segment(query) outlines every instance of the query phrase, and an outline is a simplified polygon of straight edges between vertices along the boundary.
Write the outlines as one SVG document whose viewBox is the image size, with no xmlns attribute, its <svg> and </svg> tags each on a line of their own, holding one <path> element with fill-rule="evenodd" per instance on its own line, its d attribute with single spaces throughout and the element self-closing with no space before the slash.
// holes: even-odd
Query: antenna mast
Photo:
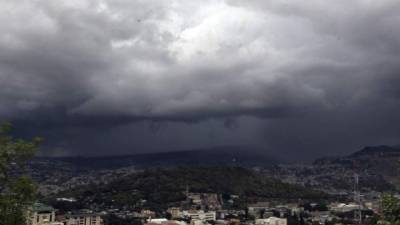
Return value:
<svg viewBox="0 0 400 225">
<path fill-rule="evenodd" d="M 354 200 L 358 207 L 354 212 L 354 221 L 361 225 L 362 223 L 362 219 L 361 202 L 361 197 L 359 187 L 359 175 L 355 173 L 354 176 Z"/>
</svg>

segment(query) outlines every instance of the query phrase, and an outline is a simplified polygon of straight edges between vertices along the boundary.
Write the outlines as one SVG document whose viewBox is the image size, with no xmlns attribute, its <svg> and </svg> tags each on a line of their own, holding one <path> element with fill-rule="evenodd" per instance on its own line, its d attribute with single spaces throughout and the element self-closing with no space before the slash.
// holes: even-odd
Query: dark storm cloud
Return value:
<svg viewBox="0 0 400 225">
<path fill-rule="evenodd" d="M 400 4 L 396 1 L 292 1 L 133 1 L 120 0 L 106 1 L 18 1 L 0 2 L 0 118 L 11 120 L 28 133 L 40 133 L 50 137 L 64 152 L 75 152 L 95 146 L 100 153 L 110 148 L 124 149 L 143 148 L 153 149 L 206 146 L 230 143 L 262 146 L 277 151 L 302 152 L 305 158 L 330 151 L 341 153 L 368 144 L 400 142 L 397 116 L 400 110 L 400 33 L 398 29 Z M 239 138 L 251 134 L 253 138 Z M 94 150 L 84 150 L 92 154 Z"/>
</svg>

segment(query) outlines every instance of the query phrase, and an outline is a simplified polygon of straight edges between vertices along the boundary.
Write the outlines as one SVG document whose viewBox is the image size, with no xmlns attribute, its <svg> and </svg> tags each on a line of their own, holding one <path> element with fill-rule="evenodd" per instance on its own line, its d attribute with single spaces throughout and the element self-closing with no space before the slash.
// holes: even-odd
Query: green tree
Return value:
<svg viewBox="0 0 400 225">
<path fill-rule="evenodd" d="M 29 177 L 24 175 L 24 168 L 28 160 L 35 156 L 41 138 L 34 138 L 31 140 L 16 139 L 9 134 L 12 129 L 11 123 L 0 124 L 0 220 L 2 225 L 23 225 L 27 223 L 26 218 L 28 210 L 34 201 L 36 190 L 36 185 Z"/>
<path fill-rule="evenodd" d="M 400 200 L 390 193 L 387 193 L 382 196 L 381 202 L 382 200 L 382 207 L 383 221 L 380 221 L 380 224 L 395 225 L 400 225 Z"/>
</svg>

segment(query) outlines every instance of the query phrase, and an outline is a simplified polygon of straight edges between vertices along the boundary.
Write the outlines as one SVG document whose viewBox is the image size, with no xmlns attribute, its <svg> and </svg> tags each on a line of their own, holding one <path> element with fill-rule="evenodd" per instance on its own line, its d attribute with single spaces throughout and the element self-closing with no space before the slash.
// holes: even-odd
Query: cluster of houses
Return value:
<svg viewBox="0 0 400 225">
<path fill-rule="evenodd" d="M 236 225 L 243 224 L 243 221 L 240 220 L 238 216 L 240 215 L 244 215 L 245 212 L 238 210 L 221 210 L 215 211 L 193 210 L 180 210 L 177 208 L 171 208 L 167 210 L 171 214 L 171 219 L 161 218 L 152 219 L 150 218 L 146 221 L 145 225 L 212 225 Z M 249 221 L 245 224 L 262 225 L 287 225 L 287 218 L 280 218 L 272 216 L 267 217 L 269 218 L 260 218 L 256 219 L 252 222 Z"/>
<path fill-rule="evenodd" d="M 75 214 L 56 215 L 56 209 L 50 206 L 39 203 L 35 203 L 30 211 L 28 215 L 28 224 L 31 225 L 103 225 L 103 220 L 100 214 L 89 212 L 82 212 Z"/>
<path fill-rule="evenodd" d="M 189 206 L 184 207 L 178 206 L 169 208 L 162 213 L 143 208 L 139 211 L 114 209 L 110 209 L 97 213 L 90 210 L 82 211 L 75 213 L 69 213 L 61 215 L 52 207 L 43 204 L 37 203 L 33 206 L 28 217 L 28 225 L 104 225 L 103 217 L 110 214 L 122 219 L 135 219 L 145 225 L 254 225 L 291 225 L 295 221 L 302 221 L 306 224 L 325 224 L 328 222 L 353 219 L 355 210 L 361 210 L 362 214 L 365 219 L 377 213 L 379 209 L 379 201 L 365 202 L 361 205 L 349 202 L 345 203 L 335 202 L 323 205 L 315 203 L 293 203 L 265 202 L 249 203 L 245 209 L 229 209 L 222 207 L 220 195 L 211 193 L 186 193 L 190 202 Z M 61 198 L 56 200 L 71 202 L 76 201 L 75 199 Z M 240 198 L 238 196 L 230 196 L 230 199 Z"/>
<path fill-rule="evenodd" d="M 145 217 L 142 222 L 146 225 L 209 225 L 213 224 L 226 225 L 239 225 L 242 221 L 238 217 L 245 214 L 245 210 L 217 210 L 219 211 L 210 210 L 206 211 L 202 210 L 183 210 L 174 207 L 168 209 L 167 212 L 170 218 L 155 218 L 156 213 L 150 210 L 143 210 L 139 213 L 136 213 L 135 216 Z M 94 213 L 89 211 L 71 214 L 58 215 L 53 207 L 45 205 L 40 203 L 36 203 L 30 212 L 28 218 L 28 224 L 31 225 L 103 225 L 104 223 L 102 216 L 106 215 L 106 213 Z M 258 225 L 287 225 L 287 218 L 280 218 L 272 216 L 264 216 L 263 218 L 257 217 L 253 224 Z"/>
</svg>

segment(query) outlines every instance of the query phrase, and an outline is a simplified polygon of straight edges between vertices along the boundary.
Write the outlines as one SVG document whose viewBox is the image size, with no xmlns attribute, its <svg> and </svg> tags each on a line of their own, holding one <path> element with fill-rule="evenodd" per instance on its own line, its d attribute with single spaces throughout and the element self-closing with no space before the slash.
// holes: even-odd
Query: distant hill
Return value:
<svg viewBox="0 0 400 225">
<path fill-rule="evenodd" d="M 138 168 L 147 168 L 163 166 L 192 165 L 227 165 L 250 166 L 266 166 L 281 163 L 278 159 L 260 151 L 251 148 L 231 146 L 225 146 L 206 149 L 200 149 L 180 151 L 175 151 L 155 153 L 150 153 L 130 155 L 109 156 L 91 157 L 67 157 L 47 158 L 45 157 L 37 158 L 37 161 L 47 161 L 58 162 L 75 167 L 79 169 L 114 169 L 123 167 L 134 166 Z"/>
<path fill-rule="evenodd" d="M 400 146 L 388 146 L 382 145 L 380 146 L 369 146 L 364 148 L 349 155 L 340 157 L 333 157 L 317 159 L 314 163 L 314 165 L 339 165 L 343 168 L 350 169 L 358 173 L 365 173 L 374 175 L 382 177 L 386 181 L 400 189 Z"/>
<path fill-rule="evenodd" d="M 356 158 L 359 157 L 400 157 L 400 147 L 396 146 L 388 146 L 382 145 L 380 146 L 369 146 L 362 149 L 350 155 L 350 157 Z"/>
<path fill-rule="evenodd" d="M 77 199 L 81 207 L 99 204 L 103 207 L 126 207 L 133 206 L 142 200 L 145 200 L 145 207 L 154 209 L 167 207 L 179 204 L 186 199 L 185 192 L 188 187 L 189 192 L 204 193 L 215 193 L 220 194 L 222 199 L 224 196 L 237 195 L 242 200 L 241 203 L 255 201 L 260 201 L 273 198 L 288 199 L 319 199 L 329 197 L 325 193 L 294 185 L 284 183 L 280 181 L 266 177 L 251 170 L 239 167 L 225 166 L 187 166 L 183 167 L 150 169 L 127 176 L 119 178 L 107 184 L 99 185 L 91 185 L 81 186 L 74 189 L 59 193 L 57 197 L 73 197 Z"/>
</svg>

